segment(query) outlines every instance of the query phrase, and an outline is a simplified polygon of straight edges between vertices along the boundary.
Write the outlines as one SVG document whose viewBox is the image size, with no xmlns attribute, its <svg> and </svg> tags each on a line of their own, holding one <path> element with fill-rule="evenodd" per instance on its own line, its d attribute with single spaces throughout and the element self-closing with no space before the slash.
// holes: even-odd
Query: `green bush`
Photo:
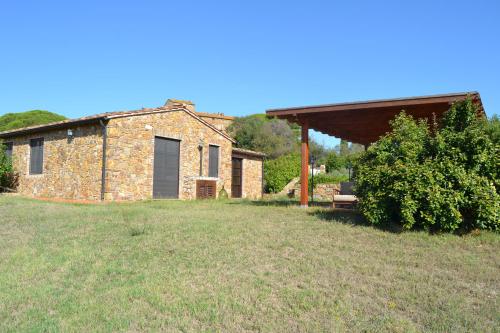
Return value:
<svg viewBox="0 0 500 333">
<path fill-rule="evenodd" d="M 400 223 L 405 229 L 422 228 L 431 231 L 443 231 L 470 230 L 476 228 L 495 230 L 500 230 L 500 197 L 498 193 L 498 184 L 499 146 L 493 143 L 486 131 L 486 123 L 476 117 L 477 109 L 471 99 L 454 104 L 444 116 L 440 127 L 433 123 L 432 132 L 425 121 L 417 122 L 403 112 L 391 123 L 392 132 L 383 137 L 366 151 L 355 165 L 356 184 L 355 190 L 360 202 L 358 207 L 367 220 L 373 224 Z"/>
<path fill-rule="evenodd" d="M 301 164 L 301 159 L 299 154 L 288 154 L 290 155 L 285 155 L 273 160 L 268 160 L 264 162 L 264 171 L 265 191 L 269 193 L 275 193 L 279 192 L 294 178 L 300 176 Z"/>
<path fill-rule="evenodd" d="M 5 148 L 0 140 L 0 192 L 11 190 L 15 190 L 17 187 L 19 178 L 18 174 L 14 171 L 11 160 L 5 153 Z"/>
</svg>

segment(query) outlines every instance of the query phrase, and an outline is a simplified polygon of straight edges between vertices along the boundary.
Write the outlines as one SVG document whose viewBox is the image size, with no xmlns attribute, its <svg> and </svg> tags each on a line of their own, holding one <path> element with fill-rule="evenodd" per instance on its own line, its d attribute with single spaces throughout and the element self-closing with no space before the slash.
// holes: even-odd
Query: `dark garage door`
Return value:
<svg viewBox="0 0 500 333">
<path fill-rule="evenodd" d="M 242 159 L 240 158 L 232 158 L 232 177 L 231 196 L 234 198 L 241 198 L 242 194 Z"/>
<path fill-rule="evenodd" d="M 153 198 L 178 198 L 179 176 L 179 162 L 180 142 L 177 140 L 155 137 L 154 158 L 153 192 Z"/>
</svg>

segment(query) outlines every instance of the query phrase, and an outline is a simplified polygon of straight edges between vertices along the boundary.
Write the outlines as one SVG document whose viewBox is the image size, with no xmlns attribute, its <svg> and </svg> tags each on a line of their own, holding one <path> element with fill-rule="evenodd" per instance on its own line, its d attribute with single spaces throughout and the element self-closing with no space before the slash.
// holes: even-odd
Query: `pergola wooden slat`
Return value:
<svg viewBox="0 0 500 333">
<path fill-rule="evenodd" d="M 308 207 L 308 170 L 309 156 L 308 131 L 311 129 L 352 142 L 368 145 L 376 141 L 383 135 L 390 130 L 389 122 L 403 110 L 415 118 L 426 118 L 431 122 L 434 114 L 438 120 L 448 110 L 452 103 L 466 99 L 469 95 L 479 107 L 479 112 L 484 115 L 484 110 L 478 92 L 459 93 L 379 100 L 342 103 L 274 109 L 266 110 L 267 114 L 299 124 L 301 128 L 301 206 Z"/>
</svg>

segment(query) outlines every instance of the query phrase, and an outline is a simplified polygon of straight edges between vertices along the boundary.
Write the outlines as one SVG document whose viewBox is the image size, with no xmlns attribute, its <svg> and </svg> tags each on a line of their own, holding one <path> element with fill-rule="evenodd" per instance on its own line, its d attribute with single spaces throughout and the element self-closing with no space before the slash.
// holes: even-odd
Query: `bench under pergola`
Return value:
<svg viewBox="0 0 500 333">
<path fill-rule="evenodd" d="M 309 128 L 351 142 L 362 144 L 366 146 L 376 141 L 383 135 L 390 130 L 389 122 L 403 110 L 415 118 L 425 118 L 432 120 L 434 113 L 438 120 L 450 107 L 452 103 L 466 99 L 469 95 L 479 106 L 479 111 L 484 114 L 479 92 L 468 92 L 438 95 L 364 101 L 286 108 L 266 110 L 267 115 L 287 120 L 301 125 L 301 187 L 300 204 L 304 207 L 308 207 L 308 178 L 309 156 Z"/>
</svg>

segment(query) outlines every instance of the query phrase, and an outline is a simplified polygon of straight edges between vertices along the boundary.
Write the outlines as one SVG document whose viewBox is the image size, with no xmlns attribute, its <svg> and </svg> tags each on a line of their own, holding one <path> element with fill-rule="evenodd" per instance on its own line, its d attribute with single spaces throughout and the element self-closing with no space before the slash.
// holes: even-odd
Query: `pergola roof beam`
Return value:
<svg viewBox="0 0 500 333">
<path fill-rule="evenodd" d="M 440 95 L 377 100 L 320 105 L 267 110 L 266 114 L 300 124 L 307 120 L 309 128 L 350 141 L 366 144 L 375 141 L 390 129 L 389 122 L 403 110 L 415 118 L 424 118 L 431 122 L 434 114 L 438 119 L 447 111 L 453 102 L 465 99 L 470 95 L 478 105 L 480 113 L 484 114 L 479 92 L 469 92 Z"/>
</svg>

